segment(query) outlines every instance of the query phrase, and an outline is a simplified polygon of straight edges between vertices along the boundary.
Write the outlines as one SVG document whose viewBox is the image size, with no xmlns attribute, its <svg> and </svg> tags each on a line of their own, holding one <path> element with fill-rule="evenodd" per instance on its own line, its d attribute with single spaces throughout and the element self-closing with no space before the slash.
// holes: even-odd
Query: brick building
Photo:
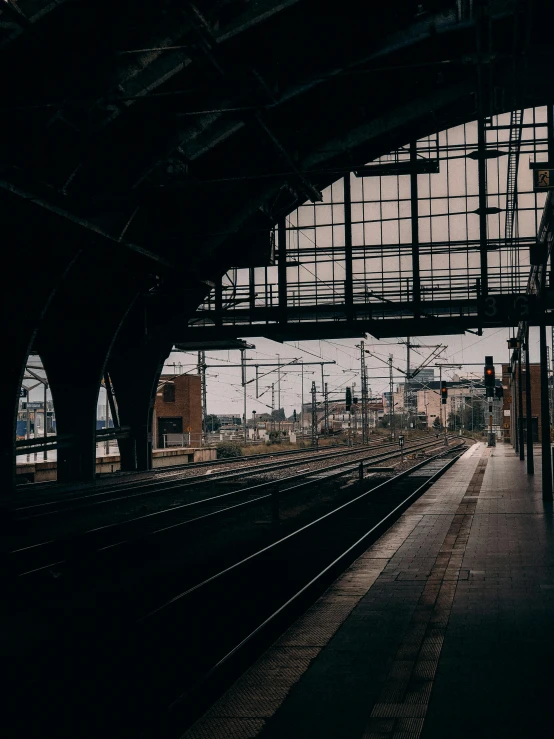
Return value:
<svg viewBox="0 0 554 739">
<path fill-rule="evenodd" d="M 155 448 L 161 448 L 172 445 L 197 447 L 201 445 L 202 434 L 201 380 L 199 375 L 192 375 L 186 374 L 177 376 L 171 375 L 162 375 L 159 383 L 154 410 L 153 436 Z"/>
<path fill-rule="evenodd" d="M 517 363 L 513 364 L 515 372 L 510 374 L 510 365 L 502 364 L 502 384 L 504 388 L 504 441 L 514 442 L 517 425 L 517 417 L 519 413 L 517 406 L 519 394 Z M 531 394 L 531 409 L 533 436 L 533 441 L 537 442 L 541 441 L 541 421 L 540 364 L 533 362 L 530 366 Z M 522 406 L 523 420 L 522 427 L 526 435 L 526 378 L 525 366 L 523 362 L 522 367 Z"/>
</svg>

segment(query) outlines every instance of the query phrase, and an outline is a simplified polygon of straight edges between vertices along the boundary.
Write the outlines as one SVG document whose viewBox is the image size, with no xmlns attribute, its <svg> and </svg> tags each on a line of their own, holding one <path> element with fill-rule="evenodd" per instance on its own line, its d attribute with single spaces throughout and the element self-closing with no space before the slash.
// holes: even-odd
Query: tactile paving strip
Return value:
<svg viewBox="0 0 554 739">
<path fill-rule="evenodd" d="M 378 698 L 374 705 L 362 739 L 418 739 L 421 734 L 458 580 L 468 580 L 469 570 L 460 569 L 468 540 L 474 513 L 490 451 L 486 448 L 459 505 L 430 572 L 402 571 L 397 574 L 396 581 L 426 579 L 426 585 L 416 607 L 404 637 L 397 651 Z"/>
</svg>

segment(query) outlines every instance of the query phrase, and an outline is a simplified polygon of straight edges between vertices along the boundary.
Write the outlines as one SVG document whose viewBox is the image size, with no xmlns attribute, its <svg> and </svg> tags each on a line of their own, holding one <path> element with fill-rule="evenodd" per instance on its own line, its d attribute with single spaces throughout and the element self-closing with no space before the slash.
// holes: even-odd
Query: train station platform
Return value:
<svg viewBox="0 0 554 739">
<path fill-rule="evenodd" d="M 329 588 L 323 596 L 184 734 L 183 739 L 278 739 L 403 739 L 512 738 L 548 736 L 552 734 L 551 695 L 554 666 L 554 538 L 552 506 L 542 502 L 540 467 L 531 479 L 511 447 L 474 444 L 414 505 Z"/>
</svg>

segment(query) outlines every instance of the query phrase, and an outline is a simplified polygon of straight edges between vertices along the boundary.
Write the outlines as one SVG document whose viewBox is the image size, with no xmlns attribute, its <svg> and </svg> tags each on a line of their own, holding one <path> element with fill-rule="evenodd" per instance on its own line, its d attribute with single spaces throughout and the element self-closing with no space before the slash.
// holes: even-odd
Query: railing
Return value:
<svg viewBox="0 0 554 739">
<path fill-rule="evenodd" d="M 56 450 L 60 444 L 70 441 L 71 436 L 55 434 L 44 437 L 39 437 L 32 439 L 18 440 L 15 445 L 16 449 L 16 456 L 33 453 L 44 450 L 49 451 Z M 130 427 L 119 427 L 121 428 L 102 429 L 96 431 L 96 443 L 117 439 L 124 439 L 130 437 Z"/>
</svg>

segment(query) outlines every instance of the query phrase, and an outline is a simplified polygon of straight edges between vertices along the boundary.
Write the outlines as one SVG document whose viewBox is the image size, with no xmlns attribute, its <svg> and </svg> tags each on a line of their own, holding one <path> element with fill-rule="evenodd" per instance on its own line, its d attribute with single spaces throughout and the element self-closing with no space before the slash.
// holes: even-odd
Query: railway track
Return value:
<svg viewBox="0 0 554 739">
<path fill-rule="evenodd" d="M 152 608 L 134 608 L 122 615 L 112 601 L 104 613 L 90 612 L 90 622 L 82 620 L 86 613 L 67 617 L 72 623 L 79 618 L 73 655 L 70 645 L 61 650 L 58 640 L 50 646 L 58 664 L 59 683 L 41 680 L 25 700 L 32 700 L 35 711 L 26 713 L 15 707 L 21 727 L 21 736 L 32 736 L 33 722 L 43 729 L 53 726 L 60 710 L 54 696 L 64 695 L 64 718 L 69 729 L 56 733 L 63 739 L 78 725 L 81 739 L 94 739 L 98 736 L 147 739 L 173 739 L 179 736 L 264 649 L 319 596 L 340 573 L 395 521 L 462 452 L 463 446 L 446 449 L 377 485 L 367 478 L 353 486 L 352 498 L 290 533 L 278 524 L 274 540 L 229 565 L 221 558 L 220 565 L 201 578 L 193 568 L 180 572 L 170 596 L 158 600 Z M 78 666 L 80 679 L 77 685 L 71 678 L 73 664 Z M 44 658 L 44 670 L 51 675 L 51 658 Z M 102 623 L 101 639 L 90 630 Z"/>
<path fill-rule="evenodd" d="M 189 465 L 180 473 L 168 474 L 161 479 L 153 476 L 139 482 L 129 480 L 97 491 L 80 494 L 76 497 L 68 493 L 60 497 L 47 500 L 40 499 L 31 501 L 15 509 L 16 520 L 27 520 L 32 518 L 51 515 L 64 511 L 76 510 L 137 497 L 159 494 L 192 486 L 209 485 L 215 480 L 239 478 L 259 474 L 261 469 L 265 474 L 298 465 L 361 454 L 368 450 L 394 447 L 392 442 L 382 444 L 321 452 L 302 450 L 294 453 L 294 457 L 290 461 L 279 458 L 276 462 L 266 462 L 276 456 L 290 452 L 256 456 L 254 463 L 251 458 L 237 460 L 232 464 L 227 460 L 220 460 L 225 466 L 219 466 L 217 462 Z M 197 465 L 208 470 L 196 475 Z"/>
<path fill-rule="evenodd" d="M 168 478 L 179 475 L 185 472 L 199 470 L 205 467 L 229 467 L 271 458 L 287 458 L 295 455 L 312 453 L 322 454 L 328 451 L 333 451 L 333 447 L 322 446 L 280 451 L 274 451 L 242 457 L 237 457 L 165 466 L 141 472 L 127 472 L 121 471 L 99 476 L 93 483 L 73 483 L 61 484 L 54 481 L 48 481 L 20 484 L 16 487 L 31 501 L 41 502 L 49 492 L 58 495 L 72 496 L 76 493 L 84 494 L 91 490 L 106 489 L 135 484 L 144 480 L 152 480 Z"/>
<path fill-rule="evenodd" d="M 180 736 L 209 706 L 212 701 L 302 612 L 445 471 L 455 462 L 467 447 L 460 445 L 447 451 L 443 451 L 371 489 L 278 541 L 175 596 L 138 621 L 144 633 L 159 632 L 162 624 L 167 635 L 172 624 L 188 613 L 187 630 L 197 636 L 202 632 L 201 649 L 191 651 L 188 639 L 181 634 L 171 640 L 172 653 L 177 658 L 186 654 L 188 668 L 186 676 L 181 669 L 178 679 L 181 689 L 176 695 L 174 679 L 177 673 L 166 670 L 167 683 L 158 686 L 158 698 L 165 706 L 150 727 L 142 727 L 141 739 Z M 161 655 L 167 655 L 168 639 L 155 639 L 155 649 L 141 655 L 150 669 L 156 669 Z M 217 620 L 209 615 L 226 603 L 226 624 L 233 624 L 224 634 L 217 628 Z"/>
<path fill-rule="evenodd" d="M 322 458 L 329 454 L 334 454 L 344 450 L 345 444 L 340 447 L 309 447 L 302 449 L 270 452 L 242 457 L 215 460 L 176 465 L 154 469 L 147 472 L 120 472 L 108 477 L 100 477 L 93 483 L 82 484 L 60 485 L 54 481 L 31 483 L 18 486 L 25 498 L 25 503 L 14 509 L 17 511 L 48 506 L 63 500 L 75 501 L 122 490 L 143 484 L 156 483 L 193 476 L 202 469 L 211 469 L 225 471 L 236 470 L 264 464 L 267 459 L 291 459 L 316 456 Z M 379 448 L 392 442 L 381 442 L 378 437 L 376 441 L 367 445 L 366 448 Z M 421 441 L 428 437 L 422 433 L 420 437 L 414 437 L 414 441 Z M 349 446 L 345 451 L 354 451 Z M 363 445 L 356 445 L 358 449 Z"/>
<path fill-rule="evenodd" d="M 137 545 L 145 538 L 189 530 L 191 526 L 214 521 L 263 505 L 270 505 L 274 520 L 278 513 L 279 501 L 283 496 L 329 479 L 355 473 L 359 475 L 360 462 L 367 470 L 378 463 L 401 458 L 398 449 L 390 450 L 388 444 L 386 450 L 368 455 L 368 450 L 356 450 L 354 454 L 350 453 L 330 456 L 311 464 L 308 469 L 291 474 L 285 472 L 306 462 L 295 460 L 288 465 L 284 474 L 282 462 L 279 466 L 280 478 L 243 486 L 244 476 L 238 471 L 218 477 L 218 485 L 223 481 L 226 487 L 213 495 L 213 478 L 207 481 L 201 477 L 201 485 L 193 488 L 190 479 L 181 483 L 188 495 L 187 501 L 176 505 L 174 500 L 169 507 L 97 526 L 78 533 L 33 541 L 33 529 L 29 530 L 17 546 L 8 553 L 7 573 L 27 576 L 64 564 L 71 560 L 89 558 L 98 552 L 117 547 Z M 440 445 L 435 441 L 422 444 L 413 444 L 405 452 L 421 452 Z M 202 493 L 206 482 L 211 486 L 208 494 Z M 40 526 L 38 530 L 44 536 L 41 520 L 34 522 Z M 29 520 L 24 518 L 22 525 L 28 526 Z"/>
<path fill-rule="evenodd" d="M 402 453 L 396 449 L 367 454 L 368 450 L 356 450 L 355 457 L 351 454 L 335 455 L 325 460 L 326 465 L 320 460 L 309 469 L 247 486 L 232 487 L 216 494 L 202 495 L 197 499 L 137 516 L 91 528 L 79 533 L 36 541 L 28 540 L 10 551 L 5 564 L 8 573 L 20 576 L 28 576 L 66 564 L 71 561 L 89 559 L 98 553 L 117 548 L 137 546 L 146 538 L 174 534 L 178 535 L 198 524 L 213 523 L 251 508 L 258 509 L 262 506 L 270 506 L 273 520 L 278 519 L 280 502 L 285 496 L 302 491 L 310 486 L 352 474 L 360 475 L 360 463 L 367 474 L 379 463 L 400 459 Z M 416 453 L 442 447 L 442 442 L 435 441 L 422 444 L 415 444 L 406 448 L 405 453 Z M 219 478 L 218 485 L 222 480 L 225 484 L 241 482 L 241 476 L 239 472 Z M 294 464 L 289 464 L 289 469 L 302 463 L 295 460 Z M 188 493 L 198 494 L 198 486 Z M 337 456 L 343 457 L 338 463 Z"/>
</svg>

